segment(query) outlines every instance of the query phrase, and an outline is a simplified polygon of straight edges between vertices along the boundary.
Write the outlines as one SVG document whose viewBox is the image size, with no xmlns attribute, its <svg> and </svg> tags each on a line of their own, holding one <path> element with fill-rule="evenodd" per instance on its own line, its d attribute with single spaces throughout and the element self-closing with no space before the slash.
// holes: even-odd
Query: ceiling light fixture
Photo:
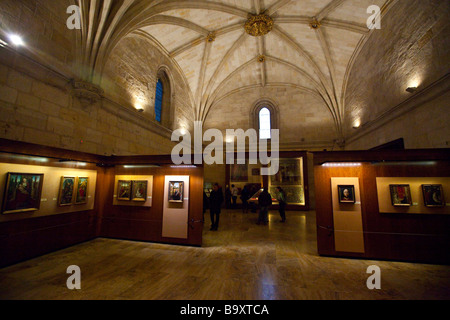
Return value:
<svg viewBox="0 0 450 320">
<path fill-rule="evenodd" d="M 18 46 L 24 46 L 25 44 L 23 40 L 19 35 L 15 34 L 11 34 L 9 37 L 9 38 L 13 45 Z"/>
<path fill-rule="evenodd" d="M 418 88 L 416 87 L 409 87 L 405 90 L 410 93 L 415 93 L 416 92 Z"/>
</svg>

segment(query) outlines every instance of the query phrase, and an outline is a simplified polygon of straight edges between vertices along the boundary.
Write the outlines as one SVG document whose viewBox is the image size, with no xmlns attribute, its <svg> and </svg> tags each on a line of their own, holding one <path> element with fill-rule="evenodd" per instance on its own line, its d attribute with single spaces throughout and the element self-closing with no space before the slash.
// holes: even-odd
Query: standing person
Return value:
<svg viewBox="0 0 450 320">
<path fill-rule="evenodd" d="M 277 199 L 278 203 L 279 201 L 279 211 L 281 218 L 281 222 L 284 223 L 286 222 L 286 215 L 285 211 L 286 207 L 286 195 L 284 191 L 281 187 L 277 187 L 278 192 Z"/>
<path fill-rule="evenodd" d="M 243 204 L 242 207 L 242 212 L 245 213 L 243 214 L 248 213 L 248 201 L 250 197 L 249 192 L 247 184 L 243 189 L 241 193 L 241 199 Z"/>
<path fill-rule="evenodd" d="M 210 231 L 217 231 L 219 226 L 220 217 L 222 204 L 223 204 L 224 199 L 222 191 L 217 182 L 214 186 L 213 190 L 210 195 L 209 202 L 211 221 L 211 227 Z"/>
<path fill-rule="evenodd" d="M 265 225 L 267 225 L 269 221 L 268 217 L 268 213 L 269 209 L 272 204 L 272 198 L 270 194 L 269 193 L 267 188 L 264 188 L 263 192 L 260 195 L 258 201 L 260 207 L 260 211 L 258 221 L 258 225 L 262 223 Z"/>
<path fill-rule="evenodd" d="M 233 204 L 232 207 L 234 209 L 236 209 L 237 204 L 237 200 L 239 192 L 238 188 L 234 185 L 232 185 L 232 187 L 231 191 Z"/>
<path fill-rule="evenodd" d="M 226 209 L 230 209 L 231 207 L 232 192 L 227 184 L 225 192 L 225 203 Z"/>
</svg>

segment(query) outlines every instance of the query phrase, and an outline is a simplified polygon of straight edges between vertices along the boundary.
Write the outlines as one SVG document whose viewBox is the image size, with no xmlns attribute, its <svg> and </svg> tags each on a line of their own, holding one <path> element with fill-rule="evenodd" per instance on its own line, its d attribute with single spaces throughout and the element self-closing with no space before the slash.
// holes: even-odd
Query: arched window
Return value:
<svg viewBox="0 0 450 320">
<path fill-rule="evenodd" d="M 164 88 L 163 84 L 161 80 L 162 79 L 158 79 L 156 87 L 155 104 L 155 117 L 157 122 L 161 123 L 162 121 L 163 104 Z"/>
<path fill-rule="evenodd" d="M 259 112 L 259 129 L 260 139 L 262 140 L 266 140 L 271 139 L 271 131 L 272 127 L 271 123 L 272 123 L 270 110 L 266 107 L 263 107 Z"/>
<path fill-rule="evenodd" d="M 252 128 L 257 130 L 260 140 L 269 140 L 273 139 L 272 134 L 272 130 L 280 129 L 279 125 L 280 113 L 277 104 L 271 100 L 267 98 L 263 98 L 256 102 L 255 101 L 254 107 L 250 111 L 250 116 Z"/>
</svg>

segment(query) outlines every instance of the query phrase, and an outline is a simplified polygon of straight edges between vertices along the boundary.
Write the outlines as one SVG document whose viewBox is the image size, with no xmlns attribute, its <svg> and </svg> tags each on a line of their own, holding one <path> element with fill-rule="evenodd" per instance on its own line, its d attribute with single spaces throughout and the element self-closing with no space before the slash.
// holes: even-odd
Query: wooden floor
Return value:
<svg viewBox="0 0 450 320">
<path fill-rule="evenodd" d="M 450 299 L 450 271 L 448 266 L 441 266 L 391 262 L 367 261 L 319 257 L 316 252 L 315 218 L 314 212 L 302 213 L 288 213 L 288 223 L 281 224 L 276 212 L 271 213 L 269 226 L 256 226 L 256 214 L 243 215 L 239 212 L 228 211 L 222 214 L 222 223 L 218 232 L 209 232 L 209 217 L 204 232 L 204 248 L 195 248 L 103 239 L 99 239 L 4 269 L 0 269 L 0 299 L 147 299 L 170 300 L 236 300 L 365 299 Z M 66 287 L 66 268 L 71 265 L 79 265 L 82 272 L 82 291 L 69 291 Z M 382 269 L 382 290 L 370 291 L 366 286 L 368 266 L 376 264 Z"/>
</svg>

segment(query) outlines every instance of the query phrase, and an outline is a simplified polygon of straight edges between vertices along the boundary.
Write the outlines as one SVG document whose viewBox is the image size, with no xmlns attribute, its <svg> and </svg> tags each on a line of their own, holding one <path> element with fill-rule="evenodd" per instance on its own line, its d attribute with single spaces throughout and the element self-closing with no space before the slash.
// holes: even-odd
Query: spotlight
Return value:
<svg viewBox="0 0 450 320">
<path fill-rule="evenodd" d="M 416 87 L 409 87 L 405 90 L 410 93 L 415 93 L 416 92 L 418 88 Z"/>
<path fill-rule="evenodd" d="M 25 44 L 23 40 L 19 35 L 13 34 L 9 36 L 9 38 L 13 45 L 18 46 L 24 46 Z"/>
</svg>

